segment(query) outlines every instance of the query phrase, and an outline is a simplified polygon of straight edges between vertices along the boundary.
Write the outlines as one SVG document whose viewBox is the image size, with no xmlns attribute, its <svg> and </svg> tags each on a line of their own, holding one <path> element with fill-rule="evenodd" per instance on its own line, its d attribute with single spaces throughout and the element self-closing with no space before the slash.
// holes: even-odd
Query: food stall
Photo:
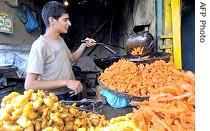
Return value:
<svg viewBox="0 0 210 131">
<path fill-rule="evenodd" d="M 111 2 L 107 0 L 96 1 L 86 0 L 88 1 L 76 0 L 70 4 L 69 11 L 75 15 L 71 16 L 73 25 L 68 34 L 62 36 L 70 49 L 73 50 L 80 45 L 70 43 L 76 43 L 84 41 L 84 33 L 97 40 L 96 46 L 87 50 L 81 58 L 73 64 L 73 71 L 77 80 L 80 80 L 85 88 L 82 94 L 75 95 L 74 92 L 70 93 L 72 100 L 59 101 L 58 97 L 52 93 L 46 94 L 41 90 L 36 91 L 32 89 L 23 91 L 11 90 L 2 96 L 0 111 L 0 131 L 72 131 L 76 130 L 81 131 L 176 131 L 195 130 L 195 76 L 193 72 L 182 69 L 180 40 L 180 26 L 176 27 L 169 19 L 175 16 L 174 12 L 170 14 L 170 17 L 164 16 L 163 28 L 156 27 L 160 21 L 156 20 L 156 14 L 158 17 L 160 3 L 152 0 L 146 0 L 139 2 L 138 0 L 128 1 L 124 0 L 122 1 Z M 0 68 L 0 78 L 4 78 L 8 77 L 8 72 L 11 71 L 18 73 L 17 79 L 24 79 L 26 68 L 28 55 L 32 41 L 36 35 L 43 33 L 43 23 L 40 22 L 40 8 L 47 0 L 40 1 L 36 0 L 31 3 L 26 0 L 23 4 L 29 6 L 35 12 L 40 28 L 30 34 L 25 31 L 20 31 L 28 34 L 23 41 L 18 37 L 15 28 L 10 42 L 6 40 L 7 46 L 13 46 L 9 49 L 4 47 L 5 43 L 0 45 L 0 51 L 9 51 L 15 56 L 10 65 Z M 174 5 L 180 9 L 180 3 L 173 0 L 160 1 L 165 7 L 162 12 L 174 9 Z M 15 44 L 14 36 L 23 45 L 27 44 L 23 48 L 19 45 Z M 6 85 L 2 85 L 0 91 L 4 92 Z M 0 39 L 5 39 L 12 36 L 1 36 Z M 177 28 L 176 33 L 173 32 L 172 28 Z M 17 2 L 13 8 L 19 7 Z M 24 89 L 23 82 L 20 88 Z M 84 26 L 77 26 L 78 23 Z M 6 62 L 8 57 L 4 57 Z M 6 63 L 1 62 L 3 66 Z M 22 65 L 14 63 L 23 63 Z M 20 28 L 19 24 L 16 29 Z M 17 59 L 21 57 L 25 59 Z M 5 4 L 8 5 L 8 0 Z M 178 25 L 182 23 L 175 23 Z M 94 18 L 93 20 L 88 17 Z M 145 11 L 145 13 L 140 12 Z"/>
<path fill-rule="evenodd" d="M 53 130 L 130 130 L 134 131 L 139 130 L 195 130 L 194 124 L 195 98 L 195 77 L 193 73 L 189 71 L 187 72 L 177 70 L 174 65 L 160 60 L 145 66 L 142 64 L 138 66 L 134 63 L 126 60 L 120 60 L 108 68 L 101 74 L 99 78 L 105 86 L 115 93 L 128 97 L 131 101 L 131 105 L 136 106 L 131 113 L 126 112 L 126 108 L 118 109 L 118 111 L 123 110 L 125 114 L 117 117 L 112 116 L 109 121 L 105 116 L 111 116 L 117 109 L 111 109 L 110 107 L 106 110 L 104 103 L 96 100 L 92 101 L 88 100 L 74 101 L 75 105 L 67 101 L 58 101 L 58 98 L 53 94 L 45 95 L 43 91 L 34 92 L 33 90 L 25 91 L 23 95 L 16 92 L 10 94 L 2 99 L 1 107 L 0 122 L 0 129 L 5 130 Z M 118 77 L 122 75 L 122 71 L 124 75 L 123 77 Z M 136 98 L 145 98 L 140 100 Z"/>
</svg>

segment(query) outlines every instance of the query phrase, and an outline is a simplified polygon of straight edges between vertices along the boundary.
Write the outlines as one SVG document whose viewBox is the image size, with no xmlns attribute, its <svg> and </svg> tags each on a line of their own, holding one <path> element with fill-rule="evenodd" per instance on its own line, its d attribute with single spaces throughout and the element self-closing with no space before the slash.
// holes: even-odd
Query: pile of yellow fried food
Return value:
<svg viewBox="0 0 210 131">
<path fill-rule="evenodd" d="M 194 131 L 195 129 L 194 117 L 195 109 L 195 77 L 193 73 L 189 71 L 185 72 L 180 70 L 175 69 L 173 65 L 169 63 L 165 63 L 164 61 L 157 61 L 150 65 L 140 65 L 138 66 L 131 62 L 124 60 L 120 60 L 119 63 L 115 63 L 114 66 L 109 67 L 109 69 L 105 70 L 101 77 L 101 81 L 106 84 L 110 87 L 116 90 L 115 86 L 122 88 L 124 90 L 118 89 L 121 91 L 133 93 L 135 95 L 139 95 L 143 94 L 146 95 L 150 94 L 150 99 L 146 101 L 141 102 L 133 101 L 132 103 L 140 106 L 140 108 L 135 110 L 130 114 L 121 117 L 121 120 L 115 120 L 115 122 L 109 123 L 109 127 L 113 127 L 117 126 L 120 127 L 118 123 L 123 123 L 124 129 L 131 131 L 181 131 Z M 106 83 L 108 76 L 108 71 L 110 74 L 110 78 L 111 82 Z M 131 79 L 130 75 L 131 76 L 139 77 Z M 132 123 L 127 126 L 126 127 L 125 123 Z M 114 72 L 114 67 L 118 71 Z M 135 94 L 130 90 L 135 90 Z M 143 88 L 144 92 L 140 92 Z M 122 131 L 124 130 L 119 128 Z M 137 88 L 137 90 L 134 89 Z"/>
<path fill-rule="evenodd" d="M 123 116 L 121 116 L 114 118 L 113 118 L 109 121 L 107 126 L 104 129 L 103 127 L 103 131 L 141 131 L 137 124 L 132 121 L 132 113 L 129 113 Z"/>
<path fill-rule="evenodd" d="M 92 113 L 78 110 L 75 105 L 65 105 L 59 101 L 56 95 L 54 94 L 45 95 L 44 92 L 39 90 L 36 93 L 32 90 L 28 90 L 22 95 L 16 92 L 13 92 L 7 96 L 2 99 L 0 111 L 0 131 L 57 131 L 72 131 L 76 130 L 87 131 L 96 131 L 103 127 L 107 125 L 107 121 L 106 121 L 104 116 L 97 114 Z"/>
</svg>

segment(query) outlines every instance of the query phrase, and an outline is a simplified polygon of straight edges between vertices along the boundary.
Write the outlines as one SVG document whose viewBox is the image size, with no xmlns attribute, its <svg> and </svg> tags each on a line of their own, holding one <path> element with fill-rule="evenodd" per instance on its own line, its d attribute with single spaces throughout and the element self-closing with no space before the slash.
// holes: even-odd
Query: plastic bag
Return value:
<svg viewBox="0 0 210 131">
<path fill-rule="evenodd" d="M 26 8 L 22 5 L 20 5 L 17 11 L 17 15 L 20 21 L 24 24 L 28 23 L 27 22 L 27 19 L 26 14 L 24 8 Z"/>
<path fill-rule="evenodd" d="M 25 28 L 28 33 L 30 33 L 34 31 L 38 28 L 38 23 L 32 11 L 31 12 L 31 8 L 30 10 L 26 5 L 25 14 L 26 12 L 27 21 L 25 25 Z"/>
<path fill-rule="evenodd" d="M 100 92 L 100 94 L 106 98 L 106 100 L 109 104 L 111 106 L 115 108 L 120 108 L 127 107 L 131 101 L 132 100 L 122 97 L 118 96 L 104 89 L 103 88 Z"/>
</svg>

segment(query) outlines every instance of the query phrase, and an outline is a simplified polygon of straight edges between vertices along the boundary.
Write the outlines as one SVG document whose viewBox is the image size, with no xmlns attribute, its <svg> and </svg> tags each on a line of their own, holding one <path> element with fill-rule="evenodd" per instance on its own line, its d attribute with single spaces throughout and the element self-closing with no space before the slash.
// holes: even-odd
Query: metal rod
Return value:
<svg viewBox="0 0 210 131">
<path fill-rule="evenodd" d="M 103 43 L 98 43 L 97 41 L 96 45 L 106 45 L 115 47 L 119 48 L 124 49 L 126 48 L 122 47 L 114 45 L 107 44 Z M 85 40 L 81 40 L 82 43 L 87 41 Z"/>
<path fill-rule="evenodd" d="M 103 46 L 103 47 L 112 53 L 118 56 L 116 52 L 107 46 Z"/>
</svg>

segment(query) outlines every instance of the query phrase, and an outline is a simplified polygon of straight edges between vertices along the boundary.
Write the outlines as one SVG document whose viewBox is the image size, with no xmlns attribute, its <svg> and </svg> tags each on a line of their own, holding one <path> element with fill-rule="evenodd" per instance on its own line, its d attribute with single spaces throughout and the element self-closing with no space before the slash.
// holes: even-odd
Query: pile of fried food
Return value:
<svg viewBox="0 0 210 131">
<path fill-rule="evenodd" d="M 136 101 L 132 101 L 132 104 L 139 105 L 140 109 L 136 109 L 131 113 L 111 119 L 110 121 L 105 120 L 105 117 L 101 115 L 83 111 L 79 111 L 75 105 L 65 105 L 58 100 L 57 96 L 54 94 L 45 95 L 43 91 L 38 90 L 37 92 L 30 90 L 24 92 L 24 95 L 14 92 L 3 98 L 2 101 L 0 111 L 0 131 L 68 131 L 72 131 L 76 130 L 81 131 L 195 131 L 195 76 L 192 72 L 177 70 L 172 64 L 161 61 L 157 61 L 149 65 L 136 65 L 135 63 L 124 60 L 120 60 L 108 68 L 101 74 L 100 79 L 107 86 L 117 90 L 130 93 L 137 96 L 146 95 L 150 96 L 149 100 L 146 100 L 142 102 Z"/>
<path fill-rule="evenodd" d="M 107 125 L 104 129 L 103 127 L 103 131 L 141 131 L 138 127 L 138 125 L 132 121 L 132 113 L 129 113 L 123 116 L 121 116 L 114 118 L 113 118 L 109 121 L 108 126 Z"/>
<path fill-rule="evenodd" d="M 136 96 L 150 96 L 161 93 L 161 91 L 160 87 L 163 87 L 168 86 L 174 83 L 179 84 L 181 81 L 186 79 L 184 75 L 181 75 L 185 72 L 183 71 L 177 70 L 173 64 L 171 63 L 166 63 L 165 61 L 161 60 L 156 61 L 153 63 L 144 65 L 142 64 L 137 65 L 136 63 L 123 59 L 122 59 L 117 62 L 113 63 L 110 67 L 105 69 L 103 73 L 99 76 L 99 80 L 106 86 L 111 89 L 116 91 L 130 94 Z"/>
<path fill-rule="evenodd" d="M 150 65 L 137 65 L 131 62 L 124 60 L 120 60 L 104 71 L 104 73 L 100 76 L 100 80 L 109 87 L 113 89 L 125 92 L 128 92 L 134 95 L 150 95 L 150 99 L 142 102 L 136 101 L 132 101 L 132 104 L 136 105 L 140 105 L 140 109 L 135 109 L 127 118 L 121 121 L 129 123 L 134 123 L 124 127 L 130 131 L 134 131 L 138 130 L 143 131 L 195 131 L 195 125 L 194 121 L 195 115 L 195 76 L 192 72 L 188 71 L 184 72 L 185 71 L 177 70 L 172 64 L 161 61 L 157 61 Z M 118 122 L 116 122 L 111 126 L 109 122 L 109 127 L 119 126 Z M 109 78 L 109 82 L 107 81 Z M 131 91 L 134 90 L 134 92 Z"/>
<path fill-rule="evenodd" d="M 180 75 L 186 78 L 184 79 L 178 83 L 174 83 L 170 85 L 162 87 L 159 88 L 160 92 L 161 93 L 150 97 L 149 101 L 138 102 L 134 102 L 132 103 L 140 105 L 140 109 L 136 110 L 132 113 L 132 120 L 140 130 L 145 131 L 149 130 L 150 131 L 160 131 L 158 130 L 165 131 L 194 131 L 195 129 L 195 89 L 194 91 L 195 85 L 195 75 L 190 72 L 180 72 L 179 76 Z"/>
<path fill-rule="evenodd" d="M 131 51 L 131 55 L 136 56 L 142 55 L 143 53 L 144 47 L 137 47 L 135 48 Z"/>
<path fill-rule="evenodd" d="M 194 83 L 195 78 L 194 74 L 188 72 L 183 74 L 186 78 L 181 84 L 177 85 L 175 83 L 161 88 L 161 93 L 150 97 L 150 99 L 142 102 L 135 101 L 131 102 L 136 105 L 140 105 L 140 109 L 134 109 L 133 112 L 126 115 L 111 119 L 106 128 L 110 131 L 195 131 L 195 106 Z"/>
<path fill-rule="evenodd" d="M 70 131 L 78 130 L 87 131 L 91 130 L 95 131 L 107 125 L 107 121 L 106 121 L 104 116 L 97 114 L 92 113 L 78 110 L 75 105 L 65 105 L 59 101 L 56 95 L 54 94 L 45 95 L 43 91 L 38 90 L 37 93 L 32 90 L 28 90 L 22 95 L 16 92 L 13 92 L 7 96 L 2 99 L 0 111 L 0 131 L 57 131 L 67 131 L 72 130 Z"/>
</svg>

